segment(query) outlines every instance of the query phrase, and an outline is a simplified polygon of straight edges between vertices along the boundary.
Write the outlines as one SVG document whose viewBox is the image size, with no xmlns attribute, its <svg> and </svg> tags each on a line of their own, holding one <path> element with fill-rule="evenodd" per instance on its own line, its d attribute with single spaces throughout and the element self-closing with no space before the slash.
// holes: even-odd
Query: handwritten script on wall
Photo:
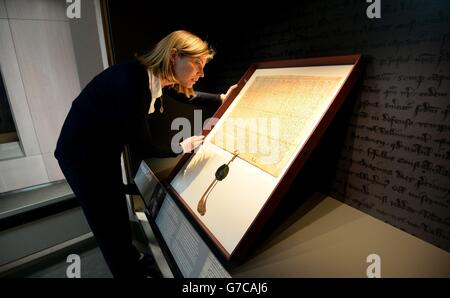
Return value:
<svg viewBox="0 0 450 298">
<path fill-rule="evenodd" d="M 248 62 L 279 59 L 359 53 L 363 54 L 366 68 L 353 116 L 348 123 L 349 130 L 336 171 L 331 195 L 377 218 L 450 252 L 450 1 L 425 1 L 417 0 L 383 1 L 381 19 L 368 19 L 366 15 L 366 2 L 353 0 L 329 1 L 322 0 L 304 4 L 299 4 L 288 9 L 280 16 L 265 20 L 263 25 L 255 23 L 244 29 L 240 47 L 230 54 L 226 64 L 228 68 L 222 75 L 221 80 L 235 82 L 247 65 L 242 65 L 242 61 Z"/>
</svg>

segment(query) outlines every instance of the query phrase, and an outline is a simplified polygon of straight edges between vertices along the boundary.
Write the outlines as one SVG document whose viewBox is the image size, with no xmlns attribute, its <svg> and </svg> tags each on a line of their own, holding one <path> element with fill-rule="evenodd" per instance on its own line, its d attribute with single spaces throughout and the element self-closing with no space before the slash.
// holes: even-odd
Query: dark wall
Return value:
<svg viewBox="0 0 450 298">
<path fill-rule="evenodd" d="M 228 2 L 221 7 L 211 9 L 206 6 L 181 6 L 172 4 L 160 7 L 154 18 L 149 17 L 149 4 L 131 7 L 119 2 L 112 10 L 112 21 L 117 61 L 131 57 L 133 52 L 146 49 L 161 37 L 175 29 L 188 29 L 206 39 L 217 48 L 218 55 L 205 69 L 206 77 L 198 87 L 213 92 L 223 92 L 231 84 L 237 81 L 252 62 L 267 60 L 360 53 L 364 55 L 365 69 L 358 91 L 352 117 L 343 120 L 348 128 L 330 193 L 348 204 L 450 252 L 450 33 L 450 2 L 446 0 L 436 1 L 413 0 L 381 1 L 381 19 L 369 19 L 366 14 L 367 2 L 359 0 L 341 0 L 333 1 L 320 0 L 285 4 L 277 0 L 276 7 L 259 6 L 241 10 L 239 3 Z"/>
<path fill-rule="evenodd" d="M 217 54 L 213 60 L 205 67 L 205 77 L 198 82 L 196 86 L 198 90 L 220 93 L 226 91 L 228 87 L 236 82 L 247 68 L 253 57 L 248 47 L 247 34 L 251 34 L 254 30 L 258 31 L 259 24 L 278 22 L 284 17 L 284 12 L 290 9 L 289 3 L 276 7 L 260 5 L 251 8 L 239 1 L 198 2 L 194 5 L 190 3 L 169 3 L 149 1 L 136 1 L 134 5 L 125 1 L 108 1 L 111 28 L 114 54 L 116 62 L 122 62 L 133 57 L 136 53 L 142 53 L 150 49 L 163 37 L 172 31 L 182 29 L 190 31 L 204 39 L 216 50 Z M 225 71 L 235 71 L 224 81 L 221 73 Z"/>
</svg>

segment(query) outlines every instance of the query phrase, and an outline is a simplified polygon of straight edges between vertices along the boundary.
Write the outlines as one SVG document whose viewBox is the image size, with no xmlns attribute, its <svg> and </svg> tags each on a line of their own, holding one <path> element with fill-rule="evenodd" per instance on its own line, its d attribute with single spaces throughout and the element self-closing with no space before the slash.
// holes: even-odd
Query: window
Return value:
<svg viewBox="0 0 450 298">
<path fill-rule="evenodd" d="M 0 160 L 10 159 L 20 157 L 24 155 L 20 145 L 20 143 L 17 131 L 15 125 L 9 102 L 3 79 L 1 72 L 0 73 Z"/>
</svg>

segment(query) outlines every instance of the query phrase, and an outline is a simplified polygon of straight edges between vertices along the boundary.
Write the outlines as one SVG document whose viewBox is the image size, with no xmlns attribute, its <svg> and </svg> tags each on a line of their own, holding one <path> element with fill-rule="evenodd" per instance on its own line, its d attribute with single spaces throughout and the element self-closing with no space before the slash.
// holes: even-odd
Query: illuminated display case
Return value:
<svg viewBox="0 0 450 298">
<path fill-rule="evenodd" d="M 273 61 L 257 63 L 250 66 L 229 98 L 216 113 L 208 128 L 204 130 L 205 141 L 196 153 L 185 155 L 176 166 L 166 182 L 169 191 L 199 231 L 227 261 L 239 262 L 245 257 L 258 235 L 289 188 L 295 177 L 317 144 L 356 82 L 361 68 L 361 55 L 348 55 L 344 56 L 310 58 L 293 60 Z"/>
</svg>

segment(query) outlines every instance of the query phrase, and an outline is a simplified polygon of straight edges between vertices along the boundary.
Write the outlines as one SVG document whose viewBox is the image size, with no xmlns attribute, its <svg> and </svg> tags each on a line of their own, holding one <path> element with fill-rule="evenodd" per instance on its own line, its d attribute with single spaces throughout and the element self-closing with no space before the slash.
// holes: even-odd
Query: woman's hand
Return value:
<svg viewBox="0 0 450 298">
<path fill-rule="evenodd" d="M 204 137 L 205 136 L 201 135 L 199 136 L 193 136 L 186 139 L 180 143 L 181 146 L 183 150 L 183 153 L 189 153 L 196 149 L 197 147 L 203 143 Z"/>
<path fill-rule="evenodd" d="M 237 84 L 230 86 L 227 92 L 225 93 L 227 94 L 221 94 L 220 97 L 223 104 L 228 98 L 231 92 L 236 88 L 237 88 L 238 85 Z"/>
</svg>

